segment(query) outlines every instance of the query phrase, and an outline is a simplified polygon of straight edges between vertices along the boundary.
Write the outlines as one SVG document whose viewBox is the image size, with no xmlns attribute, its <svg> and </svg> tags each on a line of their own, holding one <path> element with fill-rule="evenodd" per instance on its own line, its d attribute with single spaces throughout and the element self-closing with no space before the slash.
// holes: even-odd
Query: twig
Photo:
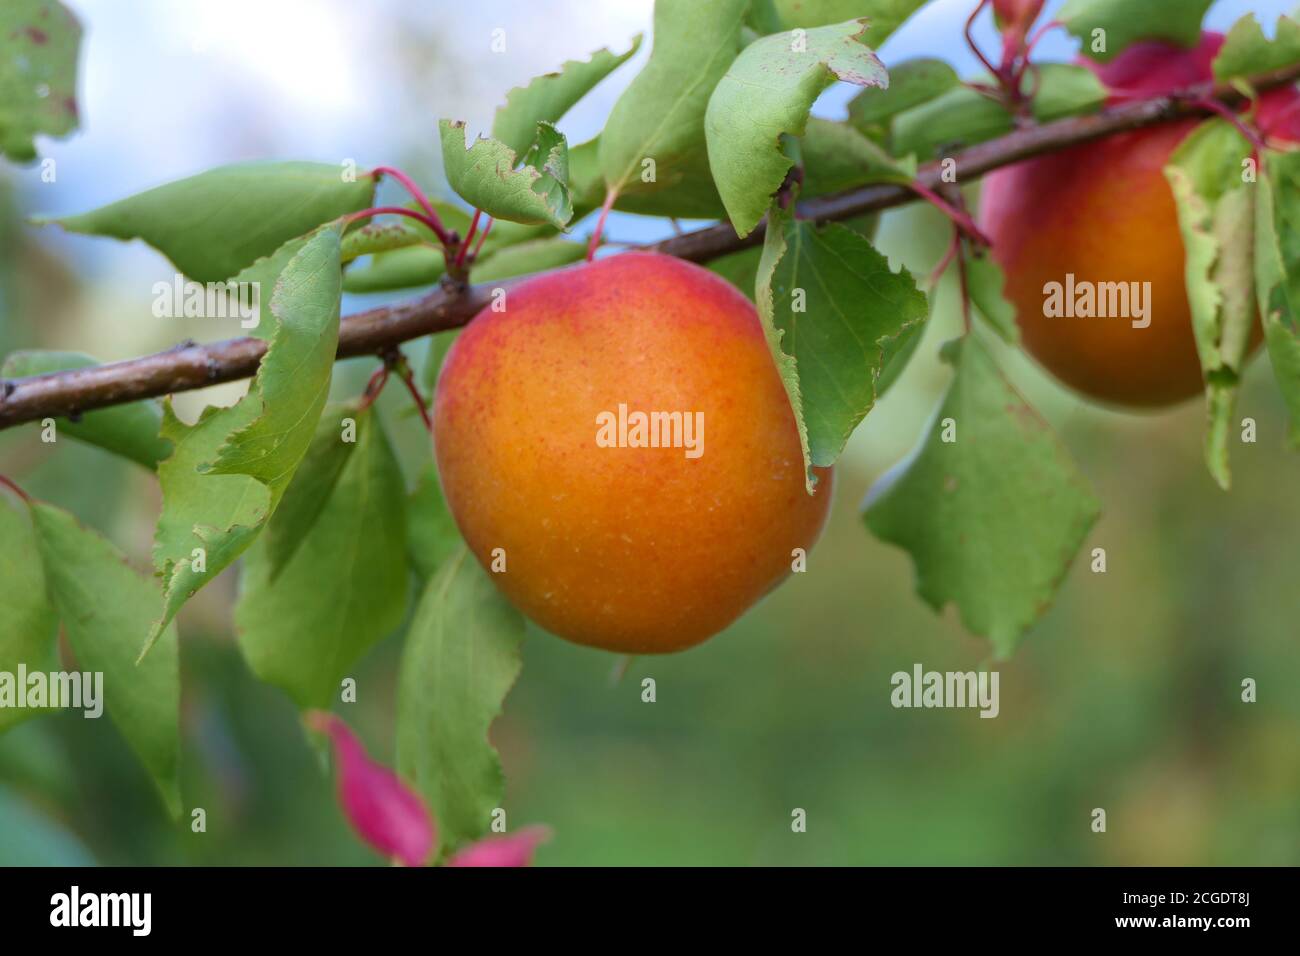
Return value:
<svg viewBox="0 0 1300 956">
<path fill-rule="evenodd" d="M 187 344 L 161 353 L 117 363 L 0 382 L 0 429 L 47 417 L 58 417 L 254 376 L 268 343 L 260 339 L 242 338 L 205 345 Z M 1102 112 L 1023 128 L 971 148 L 953 157 L 957 181 L 970 182 L 997 168 L 1120 133 L 1215 111 L 1204 104 L 1206 97 L 1232 106 L 1246 98 L 1233 84 L 1202 84 L 1190 89 L 1115 106 Z M 475 287 L 441 287 L 413 300 L 348 316 L 342 321 L 337 355 L 339 359 L 381 353 L 405 341 L 463 325 L 491 302 L 493 289 L 509 288 L 520 280 L 508 280 Z M 800 218 L 817 222 L 842 220 L 898 206 L 917 199 L 911 185 L 875 184 L 799 203 Z M 698 263 L 761 244 L 764 230 L 762 224 L 742 240 L 727 222 L 671 237 L 648 248 Z M 1248 85 L 1260 91 L 1300 80 L 1300 63 L 1251 78 Z M 943 168 L 936 162 L 920 167 L 915 181 L 932 190 L 944 187 Z"/>
</svg>

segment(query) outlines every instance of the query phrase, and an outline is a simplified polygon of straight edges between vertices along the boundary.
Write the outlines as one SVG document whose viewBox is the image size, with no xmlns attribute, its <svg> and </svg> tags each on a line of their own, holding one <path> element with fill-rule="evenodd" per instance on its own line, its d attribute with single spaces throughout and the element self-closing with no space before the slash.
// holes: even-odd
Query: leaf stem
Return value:
<svg viewBox="0 0 1300 956">
<path fill-rule="evenodd" d="M 428 406 L 415 381 L 414 373 L 404 356 L 401 356 L 398 364 L 399 377 L 412 397 L 427 432 L 432 436 L 433 430 L 433 424 Z"/>
<path fill-rule="evenodd" d="M 4 475 L 0 474 L 0 485 L 7 488 L 21 498 L 25 503 L 29 505 L 33 504 L 33 500 L 16 482 Z"/>
<path fill-rule="evenodd" d="M 596 250 L 600 243 L 608 214 L 618 196 L 618 191 L 613 188 L 608 188 L 599 216 L 590 240 L 586 257 L 587 262 L 593 261 Z"/>
<path fill-rule="evenodd" d="M 458 271 L 463 267 L 466 257 L 468 251 L 477 231 L 482 214 L 481 210 L 476 208 L 465 236 L 461 243 L 454 262 L 454 269 Z"/>
<path fill-rule="evenodd" d="M 401 183 L 420 206 L 429 220 L 429 226 L 445 246 L 449 244 L 449 235 L 442 223 L 437 211 L 425 194 L 409 176 L 395 167 L 379 166 L 370 171 L 372 175 L 389 175 Z"/>
<path fill-rule="evenodd" d="M 974 221 L 967 213 L 951 204 L 937 193 L 917 180 L 912 180 L 906 185 L 942 212 L 953 222 L 954 226 L 974 241 L 986 247 L 991 246 L 992 242 L 978 227 Z"/>
</svg>

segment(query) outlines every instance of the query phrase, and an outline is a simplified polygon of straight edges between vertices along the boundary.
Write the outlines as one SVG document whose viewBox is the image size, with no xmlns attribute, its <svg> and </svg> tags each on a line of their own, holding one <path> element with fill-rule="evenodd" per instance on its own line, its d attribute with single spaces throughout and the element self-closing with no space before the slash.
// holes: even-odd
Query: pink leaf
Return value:
<svg viewBox="0 0 1300 956">
<path fill-rule="evenodd" d="M 428 860 L 436 839 L 435 824 L 423 801 L 390 769 L 370 759 L 360 741 L 339 717 L 322 711 L 314 711 L 305 716 L 308 727 L 331 737 L 338 771 L 338 788 L 340 803 L 349 822 L 362 839 L 381 853 L 407 866 L 423 866 Z"/>
<path fill-rule="evenodd" d="M 542 826 L 529 826 L 511 835 L 489 837 L 472 844 L 453 856 L 446 865 L 453 867 L 521 867 L 529 865 L 536 847 L 550 838 L 549 828 Z"/>
</svg>

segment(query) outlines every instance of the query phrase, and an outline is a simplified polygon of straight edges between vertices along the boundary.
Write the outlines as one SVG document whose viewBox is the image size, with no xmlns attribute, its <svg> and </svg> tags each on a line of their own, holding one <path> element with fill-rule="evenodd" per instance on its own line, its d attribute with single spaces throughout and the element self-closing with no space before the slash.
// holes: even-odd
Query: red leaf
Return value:
<svg viewBox="0 0 1300 956">
<path fill-rule="evenodd" d="M 333 745 L 338 772 L 338 788 L 340 803 L 349 822 L 362 839 L 381 853 L 407 866 L 422 866 L 427 862 L 435 842 L 436 830 L 432 817 L 422 800 L 390 769 L 370 759 L 360 741 L 339 717 L 316 710 L 305 717 L 308 726 L 329 736 Z"/>
<path fill-rule="evenodd" d="M 446 866 L 457 867 L 521 867 L 529 865 L 536 847 L 550 838 L 549 828 L 542 826 L 529 826 L 514 834 L 486 838 L 468 846 L 450 859 Z"/>
</svg>

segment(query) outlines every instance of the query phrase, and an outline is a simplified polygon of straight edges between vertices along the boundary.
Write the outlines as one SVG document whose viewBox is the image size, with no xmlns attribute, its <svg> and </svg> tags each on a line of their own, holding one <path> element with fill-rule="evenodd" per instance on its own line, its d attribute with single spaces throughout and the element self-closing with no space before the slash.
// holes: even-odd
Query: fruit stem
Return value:
<svg viewBox="0 0 1300 956">
<path fill-rule="evenodd" d="M 389 175 L 398 181 L 418 203 L 430 221 L 429 225 L 444 245 L 448 245 L 449 237 L 434 206 L 423 192 L 408 175 L 396 168 L 387 166 L 379 166 L 371 170 L 371 175 Z"/>
<path fill-rule="evenodd" d="M 607 192 L 594 230 L 590 239 L 586 259 L 590 263 L 594 258 L 596 250 L 600 243 L 608 214 L 619 194 L 616 189 L 610 187 Z"/>
<path fill-rule="evenodd" d="M 970 216 L 965 212 L 957 208 L 935 192 L 917 180 L 913 180 L 907 184 L 911 189 L 942 212 L 949 218 L 958 229 L 974 241 L 986 247 L 991 246 L 992 242 L 978 227 Z"/>
<path fill-rule="evenodd" d="M 4 475 L 0 475 L 0 485 L 9 489 L 29 505 L 33 504 L 33 499 L 15 482 Z"/>
</svg>

